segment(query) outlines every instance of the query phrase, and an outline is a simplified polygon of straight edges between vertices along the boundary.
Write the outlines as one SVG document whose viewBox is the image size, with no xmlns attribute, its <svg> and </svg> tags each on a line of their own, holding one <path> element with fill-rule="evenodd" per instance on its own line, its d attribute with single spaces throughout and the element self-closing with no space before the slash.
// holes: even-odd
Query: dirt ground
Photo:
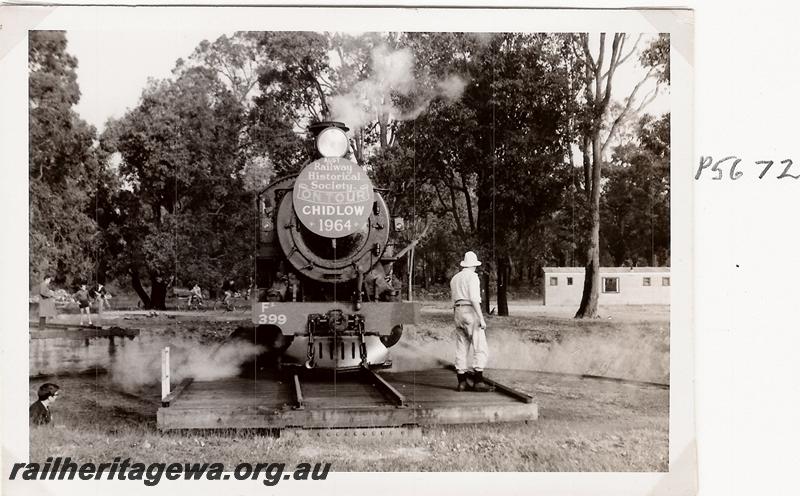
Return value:
<svg viewBox="0 0 800 496">
<path fill-rule="evenodd" d="M 111 367 L 85 367 L 85 373 L 57 373 L 30 378 L 31 402 L 39 384 L 50 380 L 63 386 L 62 399 L 53 407 L 54 426 L 31 429 L 31 460 L 43 460 L 49 456 L 68 456 L 86 462 L 105 462 L 122 453 L 140 462 L 171 461 L 185 462 L 219 461 L 230 465 L 269 459 L 295 463 L 312 459 L 333 462 L 333 471 L 665 471 L 668 467 L 669 388 L 641 384 L 581 378 L 580 373 L 669 384 L 669 307 L 612 307 L 600 310 L 604 318 L 581 321 L 572 320 L 570 309 L 547 308 L 532 302 L 512 303 L 509 317 L 492 317 L 487 324 L 491 352 L 489 376 L 530 393 L 539 406 L 540 420 L 530 423 L 447 426 L 423 429 L 421 437 L 384 442 L 369 439 L 323 440 L 275 438 L 268 433 L 252 431 L 177 432 L 161 433 L 156 429 L 155 414 L 160 402 L 157 375 L 148 373 L 158 363 L 157 346 L 170 341 L 188 349 L 197 344 L 187 360 L 205 360 L 204 352 L 218 346 L 237 325 L 247 322 L 250 312 L 105 312 L 102 324 L 141 328 L 143 345 L 128 343 L 117 352 Z M 427 302 L 423 305 L 420 325 L 408 326 L 401 342 L 391 352 L 397 370 L 423 369 L 452 359 L 451 311 L 446 303 Z M 77 315 L 59 315 L 58 321 L 77 320 Z M 204 361 L 204 368 L 225 365 Z"/>
</svg>

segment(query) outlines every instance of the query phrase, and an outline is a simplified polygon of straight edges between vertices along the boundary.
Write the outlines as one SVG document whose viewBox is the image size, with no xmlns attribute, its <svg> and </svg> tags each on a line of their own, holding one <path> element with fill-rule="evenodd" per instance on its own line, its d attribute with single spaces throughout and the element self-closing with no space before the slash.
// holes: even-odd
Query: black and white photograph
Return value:
<svg viewBox="0 0 800 496">
<path fill-rule="evenodd" d="M 4 340 L 15 353 L 19 390 L 13 394 L 19 444 L 10 452 L 9 479 L 20 488 L 25 481 L 81 480 L 126 481 L 124 492 L 177 484 L 185 491 L 201 480 L 224 490 L 328 490 L 323 482 L 342 473 L 397 475 L 409 486 L 417 473 L 532 475 L 546 473 L 613 473 L 639 492 L 693 494 L 691 211 L 691 90 L 692 12 L 312 8 L 300 9 L 133 9 L 105 7 L 30 21 L 14 52 L 24 48 L 27 128 L 17 129 L 27 158 L 27 259 L 28 333 Z"/>
</svg>

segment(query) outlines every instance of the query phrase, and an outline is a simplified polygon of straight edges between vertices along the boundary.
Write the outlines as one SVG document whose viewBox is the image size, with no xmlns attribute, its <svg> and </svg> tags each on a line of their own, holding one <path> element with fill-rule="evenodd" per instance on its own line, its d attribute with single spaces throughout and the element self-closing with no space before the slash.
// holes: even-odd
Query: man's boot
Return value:
<svg viewBox="0 0 800 496">
<path fill-rule="evenodd" d="M 459 373 L 457 374 L 458 384 L 455 390 L 459 392 L 463 392 L 468 389 L 467 388 L 467 383 L 466 374 L 464 373 Z"/>
<path fill-rule="evenodd" d="M 471 389 L 472 391 L 479 392 L 489 392 L 494 391 L 494 387 L 489 385 L 484 382 L 483 374 L 482 371 L 474 371 L 473 378 L 474 384 Z"/>
</svg>

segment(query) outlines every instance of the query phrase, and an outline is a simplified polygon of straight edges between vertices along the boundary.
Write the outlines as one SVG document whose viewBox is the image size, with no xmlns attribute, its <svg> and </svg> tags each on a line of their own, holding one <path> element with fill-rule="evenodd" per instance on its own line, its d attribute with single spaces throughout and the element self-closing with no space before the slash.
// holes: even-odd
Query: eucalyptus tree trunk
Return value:
<svg viewBox="0 0 800 496">
<path fill-rule="evenodd" d="M 592 147 L 593 162 L 592 173 L 592 185 L 590 197 L 590 217 L 591 221 L 590 236 L 590 242 L 588 246 L 587 259 L 583 292 L 580 306 L 575 316 L 576 318 L 597 317 L 600 282 L 600 246 L 599 242 L 600 224 L 600 183 L 602 168 L 602 162 L 599 137 L 593 140 Z"/>
<path fill-rule="evenodd" d="M 507 295 L 508 287 L 510 281 L 511 269 L 510 257 L 508 255 L 504 255 L 498 258 L 497 275 L 497 315 L 502 316 L 509 316 L 508 303 L 508 299 Z"/>
</svg>

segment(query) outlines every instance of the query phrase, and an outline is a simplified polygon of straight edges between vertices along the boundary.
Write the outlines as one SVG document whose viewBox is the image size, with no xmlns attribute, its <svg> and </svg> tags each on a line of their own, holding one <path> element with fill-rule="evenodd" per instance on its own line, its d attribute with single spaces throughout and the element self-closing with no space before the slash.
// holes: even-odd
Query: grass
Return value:
<svg viewBox="0 0 800 496">
<path fill-rule="evenodd" d="M 159 405 L 159 391 L 154 384 L 129 393 L 120 389 L 109 375 L 72 375 L 32 378 L 31 393 L 44 381 L 60 383 L 64 393 L 53 409 L 55 427 L 31 428 L 31 459 L 43 460 L 49 456 L 69 456 L 82 462 L 106 462 L 120 455 L 138 462 L 222 462 L 229 468 L 240 462 L 282 461 L 290 465 L 302 462 L 333 462 L 333 471 L 666 471 L 668 467 L 669 391 L 647 386 L 582 379 L 575 376 L 536 372 L 561 368 L 590 373 L 602 368 L 631 379 L 668 381 L 668 326 L 663 309 L 613 309 L 610 320 L 577 321 L 538 309 L 512 317 L 490 319 L 490 342 L 494 348 L 492 377 L 532 394 L 540 410 L 540 420 L 526 424 L 446 425 L 423 429 L 421 436 L 387 440 L 367 438 L 322 439 L 277 438 L 259 430 L 158 432 L 154 416 Z M 425 307 L 422 324 L 409 329 L 403 339 L 407 350 L 422 350 L 445 359 L 452 349 L 449 310 L 444 302 Z M 140 317 L 125 322 L 147 331 L 177 333 L 182 329 L 218 338 L 220 322 L 185 321 Z M 512 362 L 501 369 L 498 360 Z"/>
<path fill-rule="evenodd" d="M 554 376 L 541 376 L 530 390 L 540 407 L 540 421 L 530 423 L 448 426 L 424 429 L 421 438 L 393 439 L 387 443 L 378 439 L 282 439 L 257 431 L 158 432 L 154 421 L 158 397 L 135 397 L 118 392 L 101 376 L 97 380 L 84 376 L 57 378 L 66 392 L 53 409 L 55 427 L 33 428 L 31 432 L 31 460 L 43 460 L 49 456 L 69 456 L 82 462 L 102 463 L 122 455 L 141 462 L 175 462 L 218 461 L 230 466 L 240 462 L 281 461 L 291 465 L 304 461 L 331 461 L 335 471 L 661 471 L 667 470 L 668 422 L 666 415 L 668 391 L 638 386 L 593 383 Z"/>
</svg>

